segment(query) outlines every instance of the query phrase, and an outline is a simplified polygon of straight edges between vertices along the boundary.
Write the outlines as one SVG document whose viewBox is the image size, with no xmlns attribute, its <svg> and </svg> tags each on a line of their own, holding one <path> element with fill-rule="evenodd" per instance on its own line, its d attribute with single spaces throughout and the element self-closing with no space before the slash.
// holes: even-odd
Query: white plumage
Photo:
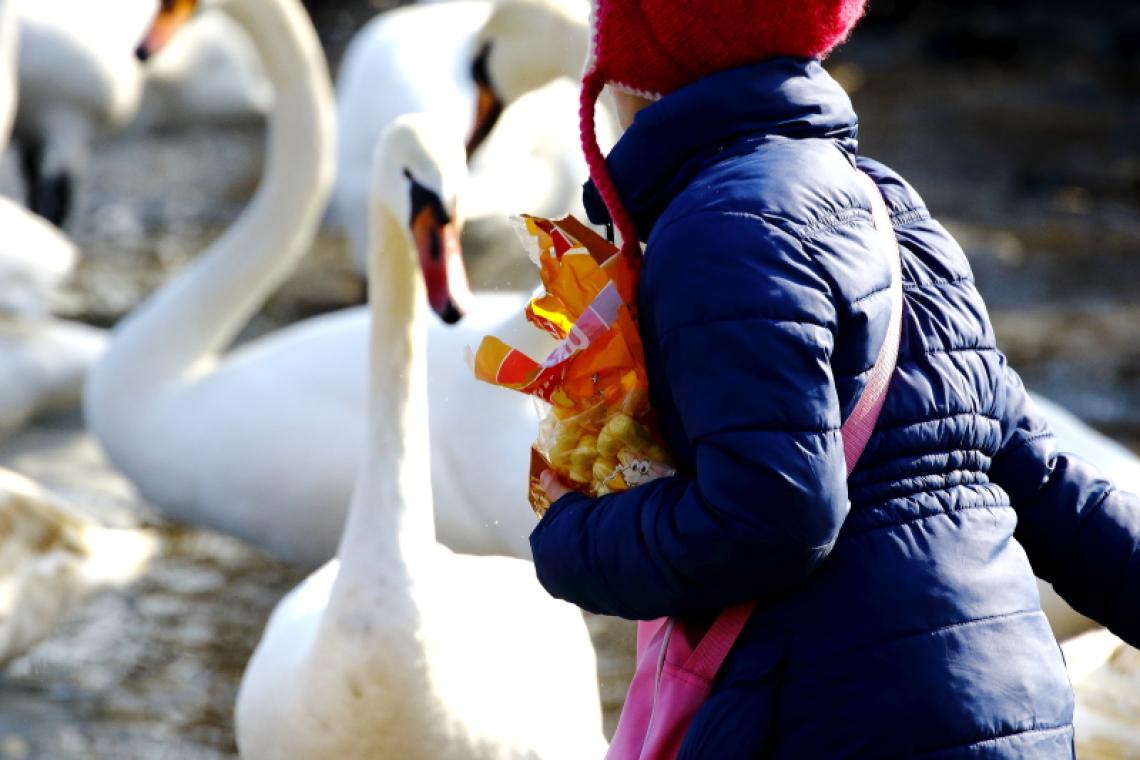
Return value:
<svg viewBox="0 0 1140 760">
<path fill-rule="evenodd" d="M 457 555 L 436 542 L 432 515 L 430 437 L 428 422 L 427 359 L 422 355 L 424 288 L 409 235 L 401 235 L 402 204 L 385 199 L 410 190 L 402 172 L 430 185 L 434 166 L 463 163 L 462 142 L 446 143 L 455 136 L 431 122 L 403 116 L 384 134 L 376 162 L 376 247 L 370 276 L 373 323 L 369 435 L 338 557 L 304 582 L 277 607 L 243 678 L 236 709 L 237 738 L 243 756 L 251 760 L 299 758 L 599 758 L 605 752 L 592 646 L 579 611 L 548 596 L 536 582 L 531 565 L 516 559 Z"/>
<path fill-rule="evenodd" d="M 74 244 L 54 227 L 7 198 L 0 197 L 0 271 L 0 314 L 17 314 L 27 317 L 41 317 L 49 313 L 49 303 L 52 296 L 72 272 L 77 262 L 78 252 Z"/>
<path fill-rule="evenodd" d="M 0 468 L 0 665 L 18 656 L 51 634 L 62 617 L 91 591 L 104 585 L 128 582 L 140 575 L 157 546 L 154 537 L 145 531 L 101 528 L 59 499 L 32 482 L 8 470 Z"/>
</svg>

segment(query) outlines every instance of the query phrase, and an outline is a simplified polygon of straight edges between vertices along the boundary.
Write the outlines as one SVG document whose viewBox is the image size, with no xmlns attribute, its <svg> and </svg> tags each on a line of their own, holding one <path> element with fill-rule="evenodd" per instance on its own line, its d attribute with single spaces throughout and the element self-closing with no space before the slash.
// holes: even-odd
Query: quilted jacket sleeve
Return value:
<svg viewBox="0 0 1140 760">
<path fill-rule="evenodd" d="M 591 611 L 637 619 L 705 613 L 783 590 L 806 577 L 831 550 L 848 508 L 839 405 L 830 366 L 836 322 L 832 291 L 799 241 L 761 218 L 702 212 L 656 231 L 648 249 L 642 305 L 651 304 L 657 340 L 669 389 L 695 456 L 692 476 L 670 476 L 623 493 L 592 499 L 573 493 L 555 503 L 530 537 L 538 576 L 549 592 Z"/>
<path fill-rule="evenodd" d="M 1037 576 L 1053 584 L 1058 593 L 1077 610 L 1101 623 L 1134 646 L 1140 645 L 1140 496 L 1115 489 L 1094 467 L 1069 454 L 1057 454 L 1053 437 L 1015 372 L 1007 369 L 1004 443 L 991 468 L 991 478 L 1008 492 L 1019 517 L 1015 538 L 1024 546 Z"/>
</svg>

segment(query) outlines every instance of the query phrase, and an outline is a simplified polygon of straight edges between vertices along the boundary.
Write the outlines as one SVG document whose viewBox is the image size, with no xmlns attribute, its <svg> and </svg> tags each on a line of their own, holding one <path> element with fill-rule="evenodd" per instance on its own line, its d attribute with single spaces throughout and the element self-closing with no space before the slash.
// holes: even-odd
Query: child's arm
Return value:
<svg viewBox="0 0 1140 760">
<path fill-rule="evenodd" d="M 830 551 L 848 510 L 845 464 L 840 435 L 840 412 L 830 364 L 837 319 L 830 287 L 800 242 L 768 221 L 753 217 L 703 212 L 654 232 L 641 287 L 652 288 L 653 320 L 669 388 L 695 455 L 693 477 L 677 475 L 595 500 L 574 493 L 556 502 L 530 537 L 539 579 L 551 593 L 593 611 L 641 619 L 711 611 L 780 591 L 804 579 Z M 884 335 L 889 306 L 884 296 L 875 328 Z M 890 280 L 885 260 L 881 269 L 884 287 Z"/>
<path fill-rule="evenodd" d="M 1091 466 L 1075 457 L 1056 453 L 1053 436 L 1031 402 L 1015 372 L 1007 369 L 1004 443 L 991 468 L 990 477 L 1009 494 L 1019 517 L 1015 536 L 1025 548 L 1036 575 L 1053 584 L 1058 593 L 1078 611 L 1100 622 L 1134 646 L 1140 646 L 1140 496 L 1117 490 Z"/>
</svg>

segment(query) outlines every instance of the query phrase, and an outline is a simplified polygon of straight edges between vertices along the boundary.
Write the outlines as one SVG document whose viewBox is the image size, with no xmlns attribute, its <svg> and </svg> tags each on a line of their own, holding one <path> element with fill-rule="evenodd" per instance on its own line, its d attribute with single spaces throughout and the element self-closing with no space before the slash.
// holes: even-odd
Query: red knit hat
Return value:
<svg viewBox="0 0 1140 760">
<path fill-rule="evenodd" d="M 581 93 L 581 140 L 591 175 L 623 239 L 623 250 L 630 256 L 640 252 L 636 229 L 610 178 L 595 133 L 595 103 L 606 83 L 653 100 L 712 73 L 780 56 L 822 58 L 845 39 L 863 14 L 867 0 L 595 0 L 590 60 L 586 64 Z"/>
</svg>

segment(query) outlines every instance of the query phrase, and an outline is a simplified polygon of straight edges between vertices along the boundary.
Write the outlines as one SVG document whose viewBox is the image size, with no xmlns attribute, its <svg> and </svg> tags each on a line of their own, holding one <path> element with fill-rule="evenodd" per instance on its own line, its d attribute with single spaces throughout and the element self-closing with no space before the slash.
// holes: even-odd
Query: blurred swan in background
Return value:
<svg viewBox="0 0 1140 760">
<path fill-rule="evenodd" d="M 224 353 L 240 329 L 293 269 L 312 241 L 331 181 L 333 160 L 331 95 L 324 60 L 311 26 L 304 26 L 292 3 L 233 2 L 222 6 L 246 29 L 259 50 L 276 88 L 263 182 L 249 208 L 214 244 L 117 327 L 110 348 L 89 377 L 85 402 L 87 423 L 112 462 L 168 517 L 235 535 L 288 562 L 316 566 L 334 554 L 351 494 L 365 433 L 362 411 L 367 401 L 368 310 L 361 307 L 311 319 Z M 454 549 L 472 553 L 529 556 L 527 537 L 534 521 L 526 502 L 527 453 L 535 431 L 535 411 L 530 400 L 473 381 L 463 350 L 491 332 L 541 356 L 551 340 L 527 324 L 522 312 L 529 293 L 480 294 L 461 329 L 429 328 L 428 348 L 431 380 L 432 474 L 440 540 Z"/>
<path fill-rule="evenodd" d="M 477 82 L 483 78 L 482 32 L 496 6 L 491 0 L 458 0 L 401 7 L 378 15 L 356 33 L 345 52 L 337 78 L 338 136 L 337 180 L 333 201 L 334 217 L 347 234 L 355 264 L 363 274 L 367 264 L 367 216 L 370 186 L 369 160 L 380 131 L 399 114 L 417 112 L 436 114 L 469 140 L 471 181 L 460 203 L 468 220 L 526 212 L 553 217 L 580 211 L 580 191 L 588 173 L 578 148 L 577 83 L 568 81 L 544 88 L 562 74 L 575 80 L 585 60 L 586 2 L 541 3 L 549 11 L 528 16 L 527 38 L 545 54 L 515 62 L 551 73 L 527 78 L 529 95 L 507 109 L 495 108 L 493 114 L 481 111 L 482 131 L 475 116 L 478 104 L 491 109 L 493 103 L 481 101 Z M 580 15 L 582 40 L 571 34 L 568 47 L 564 42 L 562 15 Z M 607 116 L 600 125 L 600 138 L 605 146 L 616 138 L 616 123 Z"/>
<path fill-rule="evenodd" d="M 133 53 L 158 5 L 155 0 L 119 0 L 95 3 L 88 0 L 8 0 L 19 19 L 18 83 L 21 94 L 14 139 L 19 148 L 29 208 L 61 227 L 72 210 L 77 179 L 83 174 L 95 139 L 133 125 L 136 130 L 208 122 L 232 123 L 262 116 L 267 109 L 270 89 L 249 42 L 229 20 L 203 17 L 186 36 L 153 62 L 153 70 L 140 66 Z"/>
<path fill-rule="evenodd" d="M 71 209 L 76 178 L 86 167 L 94 137 L 102 132 L 121 128 L 131 119 L 137 107 L 142 87 L 141 73 L 132 53 L 155 6 L 153 0 L 116 0 L 113 4 L 80 0 L 15 0 L 20 23 L 18 69 L 20 100 L 13 139 L 20 149 L 28 208 L 60 226 Z"/>
<path fill-rule="evenodd" d="M 78 254 L 73 244 L 57 230 L 6 198 L 0 198 L 0 373 L 0 439 L 13 432 L 41 412 L 60 410 L 78 403 L 85 372 L 102 349 L 104 340 L 102 331 L 80 324 L 51 318 L 50 301 L 55 291 L 73 270 Z M 16 85 L 17 21 L 11 0 L 0 0 L 0 153 L 6 145 L 18 98 Z"/>
<path fill-rule="evenodd" d="M 6 198 L 0 196 L 0 300 L 0 315 L 18 314 L 27 317 L 44 317 L 50 313 L 50 301 L 54 294 L 72 272 L 77 262 L 78 252 L 74 244 L 55 227 Z"/>
<path fill-rule="evenodd" d="M 86 373 L 101 354 L 106 344 L 105 331 L 79 323 L 55 319 L 31 319 L 18 315 L 0 314 L 0 440 L 20 429 L 37 416 L 64 411 L 78 406 Z"/>
<path fill-rule="evenodd" d="M 102 528 L 31 481 L 0 467 L 0 665 L 14 659 L 51 634 L 64 615 L 93 590 L 110 585 L 124 584 L 140 576 L 157 547 L 156 537 L 144 530 Z"/>
<path fill-rule="evenodd" d="M 254 122 L 264 118 L 271 108 L 273 91 L 255 48 L 241 27 L 224 13 L 208 12 L 194 17 L 144 68 L 144 87 L 138 111 L 130 126 L 134 130 L 181 127 L 191 124 L 231 125 Z"/>
<path fill-rule="evenodd" d="M 474 102 L 476 107 L 465 116 L 472 124 L 468 150 L 471 155 L 494 133 L 500 118 L 511 111 L 515 104 L 559 78 L 566 78 L 578 84 L 588 54 L 590 5 L 589 0 L 498 0 L 470 46 L 467 62 L 469 72 L 468 83 L 475 87 Z M 599 128 L 613 131 L 613 139 L 617 137 L 617 127 L 608 98 L 603 98 L 598 112 Z M 570 148 L 574 154 L 581 153 L 576 119 L 574 140 Z"/>
<path fill-rule="evenodd" d="M 243 677 L 234 714 L 241 756 L 252 759 L 317 758 L 600 758 L 605 752 L 593 649 L 579 610 L 550 597 L 536 582 L 532 565 L 516 559 L 456 555 L 436 541 L 432 507 L 428 382 L 423 306 L 428 299 L 446 319 L 459 316 L 445 284 L 462 266 L 454 231 L 441 248 L 423 229 L 455 217 L 454 195 L 437 169 L 450 164 L 459 175 L 466 159 L 450 125 L 413 115 L 398 118 L 383 134 L 376 158 L 370 297 L 372 314 L 371 371 L 367 441 L 337 558 L 302 583 L 278 605 Z M 432 275 L 426 291 L 419 267 L 446 271 Z M 406 219 L 427 220 L 406 231 Z"/>
<path fill-rule="evenodd" d="M 1099 628 L 1064 641 L 1062 648 L 1076 698 L 1074 723 L 1077 754 L 1082 760 L 1113 760 L 1140 757 L 1140 651 L 1129 646 L 1105 629 Z"/>
</svg>

